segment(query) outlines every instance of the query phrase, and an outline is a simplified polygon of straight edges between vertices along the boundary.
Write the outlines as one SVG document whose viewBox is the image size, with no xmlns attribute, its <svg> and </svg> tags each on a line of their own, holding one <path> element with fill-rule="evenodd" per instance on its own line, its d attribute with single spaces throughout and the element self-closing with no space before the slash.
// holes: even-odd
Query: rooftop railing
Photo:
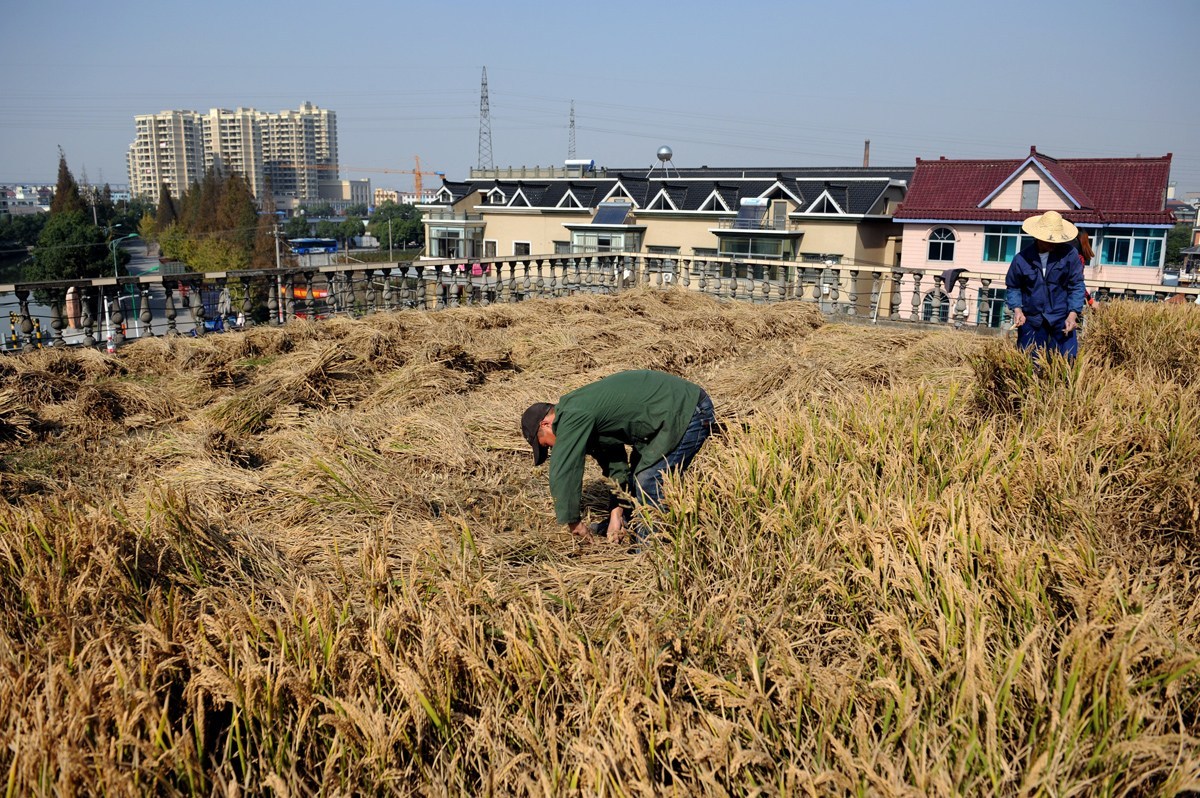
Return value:
<svg viewBox="0 0 1200 798">
<path fill-rule="evenodd" d="M 572 254 L 386 263 L 339 263 L 322 266 L 206 273 L 153 274 L 128 277 L 0 285 L 0 323 L 10 320 L 3 337 L 5 352 L 49 346 L 85 346 L 117 349 L 131 339 L 161 336 L 204 335 L 262 325 L 279 326 L 297 319 L 318 320 L 335 316 L 358 317 L 381 312 L 443 309 L 588 294 L 612 294 L 637 286 L 666 290 L 694 290 L 728 301 L 764 302 L 808 301 L 835 318 L 950 326 L 957 329 L 998 330 L 1010 323 L 1003 298 L 1003 278 L 963 274 L 947 286 L 941 272 L 857 263 L 808 263 L 633 253 Z M 1200 287 L 1150 287 L 1100 282 L 1088 285 L 1101 301 L 1112 297 L 1159 301 L 1181 294 L 1194 302 Z"/>
</svg>

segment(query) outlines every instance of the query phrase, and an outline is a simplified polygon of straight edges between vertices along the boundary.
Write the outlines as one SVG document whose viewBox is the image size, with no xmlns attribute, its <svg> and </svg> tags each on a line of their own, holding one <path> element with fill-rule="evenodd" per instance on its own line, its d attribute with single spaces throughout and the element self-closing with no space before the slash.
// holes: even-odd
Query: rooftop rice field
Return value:
<svg viewBox="0 0 1200 798">
<path fill-rule="evenodd" d="M 624 294 L 307 323 L 192 339 L 142 339 L 118 351 L 48 350 L 0 359 L 0 773 L 7 795 L 877 795 L 1150 796 L 1200 792 L 1200 307 L 1114 303 L 1089 312 L 1079 361 L 1034 364 L 1007 341 L 957 333 L 827 323 L 809 304 L 735 305 L 680 291 Z M 534 468 L 517 422 L 523 408 L 625 368 L 661 368 L 704 385 L 725 424 L 682 479 L 672 478 L 646 550 L 576 542 L 555 522 L 544 467 Z M 606 490 L 595 468 L 585 477 L 585 505 L 599 519 Z"/>
</svg>

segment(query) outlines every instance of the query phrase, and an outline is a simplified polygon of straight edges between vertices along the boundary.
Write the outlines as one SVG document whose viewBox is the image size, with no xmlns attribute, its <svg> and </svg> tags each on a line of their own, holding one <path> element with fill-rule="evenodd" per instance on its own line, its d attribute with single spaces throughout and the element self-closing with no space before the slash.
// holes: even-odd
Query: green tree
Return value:
<svg viewBox="0 0 1200 798">
<path fill-rule="evenodd" d="M 156 227 L 156 232 L 161 232 L 176 223 L 178 217 L 175 203 L 171 195 L 167 184 L 163 183 L 160 188 L 157 210 L 155 217 Z"/>
<path fill-rule="evenodd" d="M 364 202 L 347 206 L 344 210 L 344 214 L 348 217 L 357 217 L 361 218 L 367 216 L 369 211 L 368 207 Z"/>
<path fill-rule="evenodd" d="M 255 247 L 255 235 L 258 224 L 258 213 L 254 198 L 248 183 L 238 174 L 234 173 L 224 180 L 219 180 L 219 202 L 216 211 L 216 229 L 220 237 L 229 242 L 238 250 L 243 253 L 248 263 Z"/>
<path fill-rule="evenodd" d="M 364 222 L 358 218 L 348 218 L 338 225 L 339 237 L 343 242 L 346 250 L 350 249 L 352 245 L 351 239 L 359 237 L 363 235 L 365 231 Z"/>
<path fill-rule="evenodd" d="M 301 208 L 307 217 L 331 217 L 335 215 L 333 207 L 328 203 L 320 203 L 312 205 L 302 205 Z"/>
<path fill-rule="evenodd" d="M 323 220 L 316 223 L 315 228 L 315 235 L 319 238 L 327 238 L 336 239 L 340 237 L 340 233 L 339 224 L 328 220 Z"/>
<path fill-rule="evenodd" d="M 258 214 L 251 264 L 253 268 L 274 268 L 276 264 L 275 222 L 277 218 L 273 212 L 263 211 Z"/>
<path fill-rule="evenodd" d="M 380 249 L 387 249 L 389 238 L 389 220 L 392 220 L 390 233 L 394 248 L 403 248 L 407 242 L 424 242 L 424 230 L 420 213 L 414 206 L 407 204 L 397 204 L 389 201 L 380 205 L 371 219 L 368 228 L 369 232 L 379 241 Z"/>
<path fill-rule="evenodd" d="M 32 282 L 43 281 L 89 278 L 111 273 L 111 260 L 103 231 L 91 223 L 82 210 L 53 213 L 40 234 L 32 265 L 26 268 L 25 279 Z"/>
<path fill-rule="evenodd" d="M 64 152 L 60 146 L 59 150 L 60 156 L 55 193 L 50 206 L 50 215 L 74 212 L 83 212 L 88 209 L 82 197 L 78 185 L 67 164 Z"/>
<path fill-rule="evenodd" d="M 32 214 L 24 214 L 0 219 L 0 243 L 6 247 L 29 247 L 35 245 L 45 224 L 49 217 L 47 213 L 39 212 Z"/>
<path fill-rule="evenodd" d="M 1191 225 L 1186 223 L 1178 223 L 1167 233 L 1165 263 L 1171 265 L 1177 265 L 1182 263 L 1181 249 L 1191 246 L 1192 233 L 1193 229 Z"/>
<path fill-rule="evenodd" d="M 303 215 L 297 214 L 287 220 L 284 226 L 284 234 L 287 239 L 293 239 L 310 237 L 312 234 L 308 219 Z"/>
</svg>

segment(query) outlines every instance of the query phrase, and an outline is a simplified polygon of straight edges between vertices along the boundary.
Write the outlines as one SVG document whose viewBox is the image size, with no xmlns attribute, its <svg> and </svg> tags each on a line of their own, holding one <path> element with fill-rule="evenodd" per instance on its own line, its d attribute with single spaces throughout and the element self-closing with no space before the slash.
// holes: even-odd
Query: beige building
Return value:
<svg viewBox="0 0 1200 798">
<path fill-rule="evenodd" d="M 263 197 L 269 187 L 277 207 L 294 207 L 303 202 L 319 201 L 322 181 L 339 181 L 336 121 L 336 113 L 305 103 L 298 109 L 265 114 L 252 108 L 213 109 L 203 114 L 192 111 L 169 111 L 135 117 L 136 134 L 127 158 L 131 194 L 156 200 L 161 185 L 166 183 L 173 197 L 179 197 L 191 183 L 199 181 L 208 168 L 240 173 L 248 182 L 257 197 Z"/>
<path fill-rule="evenodd" d="M 157 201 L 161 186 L 165 184 L 173 197 L 178 198 L 189 185 L 202 179 L 205 167 L 204 117 L 193 111 L 164 111 L 157 114 L 135 116 L 135 140 L 128 149 L 127 162 L 130 191 L 132 195 Z"/>
<path fill-rule="evenodd" d="M 537 178 L 509 180 L 496 177 L 462 182 L 445 181 L 432 203 L 424 206 L 428 258 L 481 258 L 619 251 L 698 258 L 709 256 L 824 264 L 852 264 L 889 270 L 899 257 L 900 227 L 891 220 L 893 211 L 904 198 L 913 169 L 884 167 L 725 169 L 704 167 L 657 172 L 606 170 L 575 172 L 538 172 Z"/>
</svg>

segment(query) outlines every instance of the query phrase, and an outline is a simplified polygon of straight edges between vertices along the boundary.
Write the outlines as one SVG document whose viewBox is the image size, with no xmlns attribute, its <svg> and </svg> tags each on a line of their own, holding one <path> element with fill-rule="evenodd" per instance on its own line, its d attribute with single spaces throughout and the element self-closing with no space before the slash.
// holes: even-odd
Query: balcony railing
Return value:
<svg viewBox="0 0 1200 798">
<path fill-rule="evenodd" d="M 358 263 L 235 272 L 162 274 L 0 286 L 0 321 L 11 320 L 3 337 L 5 351 L 64 345 L 118 347 L 131 338 L 209 333 L 255 325 L 280 325 L 295 319 L 317 319 L 405 310 L 431 310 L 587 294 L 612 294 L 635 286 L 699 291 L 725 301 L 769 302 L 800 301 L 813 303 L 829 316 L 851 319 L 929 324 L 980 330 L 1000 328 L 1010 322 L 1003 300 L 1003 277 L 961 275 L 948 287 L 940 272 L 885 268 L 872 264 L 814 264 L 705 257 L 656 256 L 639 253 L 572 254 L 369 264 Z M 1130 298 L 1157 302 L 1181 293 L 1194 302 L 1200 287 L 1144 287 L 1096 282 L 1088 285 L 1099 299 Z"/>
</svg>

